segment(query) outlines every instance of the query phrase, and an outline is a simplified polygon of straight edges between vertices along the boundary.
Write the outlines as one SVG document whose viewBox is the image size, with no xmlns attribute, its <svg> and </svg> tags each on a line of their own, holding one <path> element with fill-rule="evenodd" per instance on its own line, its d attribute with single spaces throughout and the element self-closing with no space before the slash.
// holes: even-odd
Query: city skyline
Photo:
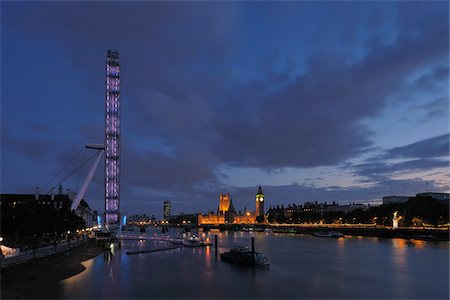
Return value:
<svg viewBox="0 0 450 300">
<path fill-rule="evenodd" d="M 310 3 L 300 2 L 266 3 L 220 3 L 94 2 L 35 2 L 2 2 L 2 101 L 1 106 L 2 150 L 1 193 L 34 193 L 36 185 L 42 187 L 88 143 L 102 142 L 104 133 L 105 57 L 107 49 L 117 49 L 121 56 L 121 212 L 162 214 L 163 201 L 171 201 L 173 213 L 209 211 L 221 192 L 229 193 L 239 206 L 252 207 L 258 184 L 263 186 L 267 208 L 272 205 L 311 201 L 364 202 L 379 201 L 388 194 L 411 195 L 424 191 L 449 192 L 448 177 L 449 138 L 448 129 L 449 47 L 448 2 Z M 104 205 L 104 173 L 98 170 L 85 198 L 92 208 L 102 212 Z M 76 178 L 62 185 L 76 190 L 83 180 L 84 168 Z"/>
</svg>

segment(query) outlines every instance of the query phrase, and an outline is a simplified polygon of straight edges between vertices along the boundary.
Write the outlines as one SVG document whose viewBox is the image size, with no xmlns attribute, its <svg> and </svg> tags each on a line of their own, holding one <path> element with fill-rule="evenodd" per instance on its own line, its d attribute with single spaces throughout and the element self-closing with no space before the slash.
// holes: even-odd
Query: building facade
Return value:
<svg viewBox="0 0 450 300">
<path fill-rule="evenodd" d="M 450 197 L 450 194 L 448 193 L 441 193 L 431 192 L 428 192 L 424 193 L 420 193 L 415 196 L 418 197 L 430 197 L 440 201 L 449 201 Z"/>
<path fill-rule="evenodd" d="M 383 205 L 390 204 L 398 204 L 407 202 L 411 197 L 407 196 L 399 196 L 394 195 L 390 196 L 387 196 L 383 197 Z"/>
<path fill-rule="evenodd" d="M 163 206 L 163 218 L 164 220 L 168 220 L 168 219 L 171 215 L 171 202 L 169 201 L 164 201 Z"/>
<path fill-rule="evenodd" d="M 264 195 L 262 192 L 261 186 L 259 186 L 255 199 L 256 211 L 248 211 L 245 207 L 243 211 L 236 212 L 231 197 L 228 193 L 221 193 L 219 196 L 219 203 L 216 214 L 212 211 L 206 214 L 198 214 L 198 224 L 210 224 L 214 225 L 221 224 L 252 224 L 266 222 L 267 218 L 264 212 Z"/>
</svg>

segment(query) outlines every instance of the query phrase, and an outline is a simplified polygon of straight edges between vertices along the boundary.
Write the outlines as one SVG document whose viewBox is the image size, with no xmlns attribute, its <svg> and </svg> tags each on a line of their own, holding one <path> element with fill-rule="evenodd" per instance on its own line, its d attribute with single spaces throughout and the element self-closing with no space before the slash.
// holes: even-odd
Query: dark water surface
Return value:
<svg viewBox="0 0 450 300">
<path fill-rule="evenodd" d="M 200 248 L 183 248 L 169 251 L 132 255 L 125 255 L 126 250 L 146 249 L 162 246 L 160 242 L 152 241 L 124 241 L 121 249 L 114 249 L 114 256 L 102 255 L 82 263 L 87 267 L 86 271 L 61 282 L 58 296 L 62 298 L 236 298 L 244 299 L 249 298 L 346 298 L 383 298 L 387 299 L 410 298 L 430 299 L 434 298 L 449 299 L 449 242 L 438 242 L 412 241 L 400 239 L 386 239 L 366 237 L 347 237 L 343 239 L 318 238 L 306 235 L 236 232 L 211 232 L 210 237 L 217 233 L 219 240 L 219 252 L 227 251 L 234 244 L 250 245 L 250 238 L 255 237 L 256 250 L 264 253 L 270 258 L 270 268 L 256 268 L 235 266 L 221 261 L 214 254 L 214 247 Z"/>
</svg>

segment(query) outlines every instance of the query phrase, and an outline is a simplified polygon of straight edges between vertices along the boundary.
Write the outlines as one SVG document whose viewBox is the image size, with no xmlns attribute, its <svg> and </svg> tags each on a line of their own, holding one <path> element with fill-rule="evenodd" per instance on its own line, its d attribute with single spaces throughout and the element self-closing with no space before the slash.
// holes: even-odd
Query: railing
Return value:
<svg viewBox="0 0 450 300">
<path fill-rule="evenodd" d="M 5 267 L 19 264 L 24 263 L 36 258 L 41 258 L 45 257 L 66 251 L 72 248 L 76 248 L 85 244 L 90 240 L 87 238 L 77 240 L 69 241 L 61 241 L 54 245 L 47 246 L 35 249 L 36 250 L 29 250 L 21 252 L 17 255 L 9 257 L 1 257 L 1 268 Z"/>
</svg>

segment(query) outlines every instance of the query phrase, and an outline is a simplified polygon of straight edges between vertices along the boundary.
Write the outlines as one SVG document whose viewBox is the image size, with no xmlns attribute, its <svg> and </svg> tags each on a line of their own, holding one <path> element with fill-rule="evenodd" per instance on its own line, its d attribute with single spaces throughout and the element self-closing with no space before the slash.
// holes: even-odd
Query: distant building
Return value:
<svg viewBox="0 0 450 300">
<path fill-rule="evenodd" d="M 182 213 L 178 215 L 169 216 L 167 220 L 171 225 L 197 225 L 198 217 L 198 215 L 202 215 L 200 214 L 195 214 L 197 213 L 191 214 L 184 214 Z"/>
<path fill-rule="evenodd" d="M 139 215 L 137 214 L 129 216 L 127 220 L 127 223 L 130 224 L 138 224 L 142 222 L 145 223 L 151 223 L 151 218 L 144 213 L 145 214 Z"/>
<path fill-rule="evenodd" d="M 71 200 L 69 195 L 59 195 L 52 194 L 48 195 L 41 195 L 37 190 L 37 194 L 1 194 L 0 198 L 2 205 L 8 206 L 13 208 L 21 204 L 37 203 L 43 205 L 47 205 L 52 207 L 56 209 L 70 209 L 71 205 Z"/>
<path fill-rule="evenodd" d="M 198 224 L 252 224 L 256 223 L 258 217 L 258 222 L 266 222 L 266 217 L 264 211 L 264 195 L 262 192 L 261 186 L 259 186 L 255 201 L 256 211 L 248 211 L 245 207 L 243 212 L 236 212 L 231 197 L 228 193 L 221 193 L 219 196 L 219 204 L 217 209 L 217 213 L 212 212 L 212 211 L 206 214 L 198 214 Z"/>
<path fill-rule="evenodd" d="M 1 194 L 0 196 L 1 206 L 4 207 L 6 206 L 14 208 L 18 205 L 28 204 L 33 203 L 37 203 L 41 205 L 46 205 L 58 210 L 70 210 L 73 198 L 73 194 L 76 194 L 72 191 L 67 194 L 54 194 L 53 188 L 51 194 L 40 194 L 38 187 L 35 194 Z M 93 223 L 92 218 L 93 214 L 87 202 L 83 198 L 74 213 L 83 218 L 85 222 L 87 227 L 91 227 Z"/>
<path fill-rule="evenodd" d="M 425 193 L 420 193 L 415 196 L 418 197 L 430 197 L 440 201 L 449 201 L 450 197 L 450 194 L 448 193 L 441 193 L 427 192 Z"/>
<path fill-rule="evenodd" d="M 411 197 L 407 196 L 399 196 L 393 195 L 391 196 L 387 196 L 383 197 L 383 205 L 390 204 L 398 204 L 407 202 Z"/>
<path fill-rule="evenodd" d="M 92 225 L 95 226 L 101 226 L 101 222 L 99 222 L 99 216 L 98 211 L 94 210 L 92 214 Z"/>
<path fill-rule="evenodd" d="M 363 210 L 367 210 L 367 205 L 359 203 L 351 203 L 353 204 L 345 205 L 331 205 L 326 208 L 327 213 L 328 212 L 332 211 L 337 212 L 341 212 L 348 213 L 352 211 L 360 209 Z"/>
<path fill-rule="evenodd" d="M 83 218 L 85 222 L 85 226 L 87 227 L 91 227 L 97 225 L 94 221 L 93 223 L 93 213 L 87 202 L 83 200 L 82 199 L 78 206 L 75 210 L 76 215 Z"/>
<path fill-rule="evenodd" d="M 170 218 L 171 212 L 171 202 L 169 201 L 164 201 L 163 206 L 163 216 L 164 220 L 168 220 L 169 216 Z"/>
</svg>

